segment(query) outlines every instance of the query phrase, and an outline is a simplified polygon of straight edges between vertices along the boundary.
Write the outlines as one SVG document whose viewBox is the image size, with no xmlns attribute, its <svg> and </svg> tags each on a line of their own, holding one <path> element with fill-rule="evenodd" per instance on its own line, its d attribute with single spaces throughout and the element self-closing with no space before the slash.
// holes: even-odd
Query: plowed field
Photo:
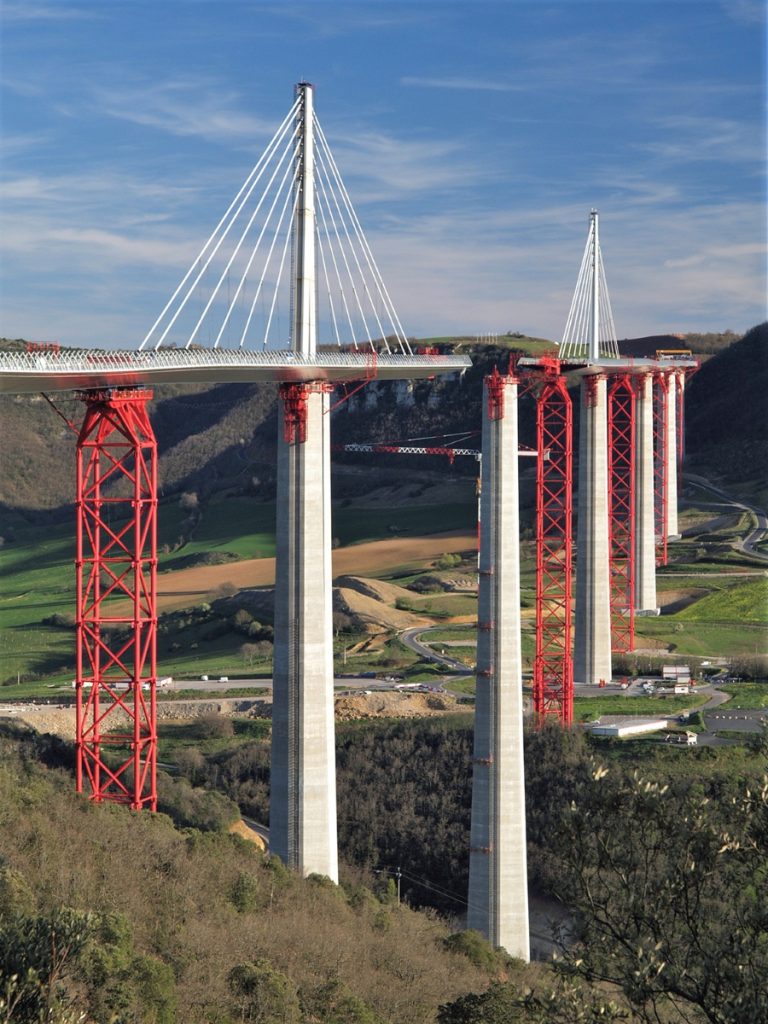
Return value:
<svg viewBox="0 0 768 1024">
<path fill-rule="evenodd" d="M 411 566 L 415 569 L 447 552 L 472 551 L 476 544 L 476 535 L 461 531 L 420 537 L 394 538 L 348 546 L 333 551 L 333 575 L 364 575 L 402 566 Z M 246 560 L 222 565 L 196 567 L 158 575 L 158 605 L 162 612 L 201 602 L 224 583 L 230 583 L 239 589 L 273 585 L 275 578 L 275 558 Z"/>
</svg>

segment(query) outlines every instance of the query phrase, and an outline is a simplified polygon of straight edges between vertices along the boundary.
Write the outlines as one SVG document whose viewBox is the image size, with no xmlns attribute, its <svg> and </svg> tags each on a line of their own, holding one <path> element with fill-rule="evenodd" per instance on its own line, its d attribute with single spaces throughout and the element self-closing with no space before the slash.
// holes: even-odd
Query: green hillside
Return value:
<svg viewBox="0 0 768 1024">
<path fill-rule="evenodd" d="M 0 1019 L 17 1024 L 134 1022 L 141 1024 L 233 1024 L 244 1021 L 290 1024 L 416 1024 L 434 1021 L 437 1007 L 471 991 L 482 991 L 505 963 L 487 947 L 485 970 L 445 946 L 449 931 L 444 924 L 395 903 L 384 885 L 379 899 L 351 872 L 341 889 L 318 877 L 304 881 L 262 855 L 255 846 L 231 834 L 176 829 L 165 815 L 138 815 L 115 805 L 96 806 L 74 794 L 70 775 L 40 766 L 32 739 L 12 739 L 6 726 L 1 734 L 0 805 Z M 55 935 L 60 945 L 53 952 L 59 976 L 53 983 L 50 1017 L 40 1015 Z M 26 966 L 37 967 L 42 985 L 26 975 Z M 21 991 L 23 999 L 7 1017 L 10 1001 Z M 67 1007 L 86 1016 L 64 1016 Z"/>
<path fill-rule="evenodd" d="M 686 443 L 689 468 L 713 471 L 729 482 L 753 484 L 764 488 L 768 473 L 768 416 L 766 412 L 766 397 L 768 393 L 768 322 L 753 328 L 742 338 L 708 360 L 690 380 L 686 395 Z"/>
<path fill-rule="evenodd" d="M 703 622 L 714 622 L 753 623 L 765 626 L 768 607 L 768 579 L 760 579 L 744 583 L 740 583 L 719 589 L 697 601 L 687 608 L 677 613 L 676 619 Z"/>
</svg>

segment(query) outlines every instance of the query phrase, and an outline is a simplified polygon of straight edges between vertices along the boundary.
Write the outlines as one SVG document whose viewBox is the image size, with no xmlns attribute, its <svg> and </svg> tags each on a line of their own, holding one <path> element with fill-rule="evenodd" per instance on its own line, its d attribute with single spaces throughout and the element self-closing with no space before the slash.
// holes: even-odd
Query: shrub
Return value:
<svg viewBox="0 0 768 1024">
<path fill-rule="evenodd" d="M 450 569 L 460 564 L 461 560 L 461 555 L 453 553 L 444 553 L 436 563 L 436 566 L 441 569 Z"/>
<path fill-rule="evenodd" d="M 488 972 L 492 973 L 499 968 L 501 955 L 491 945 L 478 931 L 471 929 L 453 934 L 444 940 L 444 945 L 447 950 L 465 956 L 477 967 Z"/>
<path fill-rule="evenodd" d="M 42 619 L 42 624 L 52 626 L 57 628 L 74 629 L 76 624 L 74 615 L 67 613 L 55 613 Z"/>
<path fill-rule="evenodd" d="M 252 873 L 240 872 L 232 885 L 229 898 L 232 904 L 239 913 L 245 913 L 254 910 L 257 905 L 259 890 L 258 882 Z"/>
<path fill-rule="evenodd" d="M 194 733 L 198 739 L 211 739 L 228 738 L 234 736 L 234 725 L 231 719 L 224 716 L 216 712 L 209 712 L 199 717 L 194 724 Z"/>
</svg>

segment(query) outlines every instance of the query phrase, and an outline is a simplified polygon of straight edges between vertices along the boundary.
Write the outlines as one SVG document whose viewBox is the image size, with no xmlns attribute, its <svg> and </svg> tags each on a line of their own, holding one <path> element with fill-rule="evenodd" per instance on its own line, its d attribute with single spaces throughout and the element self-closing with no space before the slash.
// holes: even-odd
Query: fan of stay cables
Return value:
<svg viewBox="0 0 768 1024">
<path fill-rule="evenodd" d="M 304 134 L 300 103 L 297 99 L 141 344 L 140 348 L 204 346 L 279 351 L 291 348 L 294 246 L 304 152 Z M 319 121 L 313 114 L 313 166 L 317 345 L 379 349 L 410 354 L 411 349 Z"/>
</svg>

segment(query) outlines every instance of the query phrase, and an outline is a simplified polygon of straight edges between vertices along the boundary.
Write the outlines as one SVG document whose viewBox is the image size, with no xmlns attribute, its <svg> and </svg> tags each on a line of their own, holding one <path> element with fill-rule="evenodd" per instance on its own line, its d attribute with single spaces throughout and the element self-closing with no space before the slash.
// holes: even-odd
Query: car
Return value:
<svg viewBox="0 0 768 1024">
<path fill-rule="evenodd" d="M 220 678 L 219 676 L 219 682 L 229 682 L 229 677 L 225 676 L 221 676 Z"/>
</svg>

